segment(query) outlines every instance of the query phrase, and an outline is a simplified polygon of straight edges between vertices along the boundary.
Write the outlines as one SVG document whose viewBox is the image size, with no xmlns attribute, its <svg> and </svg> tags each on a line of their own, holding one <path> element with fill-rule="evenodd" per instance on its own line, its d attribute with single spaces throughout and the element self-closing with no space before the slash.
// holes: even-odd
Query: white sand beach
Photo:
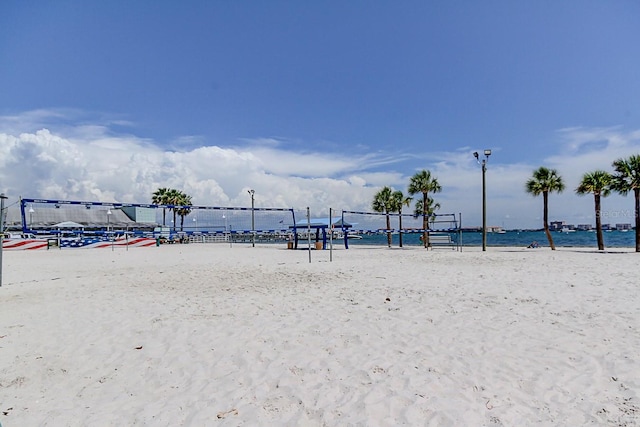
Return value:
<svg viewBox="0 0 640 427">
<path fill-rule="evenodd" d="M 54 426 L 625 426 L 640 425 L 640 256 L 629 249 L 601 253 L 588 249 L 557 249 L 490 248 L 485 254 L 476 248 L 463 251 L 357 247 L 335 250 L 329 263 L 329 251 L 313 251 L 311 264 L 307 252 L 275 246 L 192 244 L 130 249 L 83 249 L 4 252 L 4 282 L 0 292 L 0 422 L 3 427 Z"/>
</svg>

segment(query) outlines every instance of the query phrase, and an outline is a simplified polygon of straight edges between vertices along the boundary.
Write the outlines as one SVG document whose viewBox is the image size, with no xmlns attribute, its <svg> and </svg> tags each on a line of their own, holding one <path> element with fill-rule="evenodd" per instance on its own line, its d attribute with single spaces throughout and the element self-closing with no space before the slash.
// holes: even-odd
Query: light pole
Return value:
<svg viewBox="0 0 640 427">
<path fill-rule="evenodd" d="M 33 218 L 33 213 L 35 212 L 32 205 L 30 205 L 29 212 L 29 228 L 32 233 L 33 227 L 33 221 L 32 216 Z"/>
<path fill-rule="evenodd" d="M 484 159 L 480 160 L 478 152 L 474 152 L 473 154 L 477 161 L 482 167 L 482 215 L 483 219 L 482 230 L 482 250 L 486 252 L 486 235 L 487 231 L 486 220 L 486 181 L 485 177 L 486 173 L 486 165 L 491 154 L 491 149 L 485 149 L 483 155 L 484 153 Z"/>
<path fill-rule="evenodd" d="M 255 247 L 255 227 L 254 206 L 254 200 L 255 190 L 251 189 L 247 191 L 250 194 L 251 198 L 251 219 L 252 239 L 252 247 Z"/>
<path fill-rule="evenodd" d="M 0 288 L 2 285 L 2 256 L 4 235 L 5 213 L 5 206 L 4 208 L 5 201 L 8 197 L 4 193 L 0 193 Z"/>
<path fill-rule="evenodd" d="M 111 210 L 109 208 L 106 213 L 107 215 L 107 229 L 106 227 L 107 234 L 109 233 L 110 223 L 110 217 L 112 214 Z"/>
</svg>

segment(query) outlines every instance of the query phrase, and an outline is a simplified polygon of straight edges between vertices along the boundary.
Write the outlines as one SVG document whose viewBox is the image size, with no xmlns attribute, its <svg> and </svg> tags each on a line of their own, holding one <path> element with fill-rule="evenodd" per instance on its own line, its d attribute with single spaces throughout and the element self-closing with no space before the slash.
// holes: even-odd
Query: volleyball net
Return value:
<svg viewBox="0 0 640 427">
<path fill-rule="evenodd" d="M 66 233 L 71 234 L 99 233 L 160 234 L 167 237 L 176 234 L 214 234 L 254 235 L 258 238 L 286 236 L 295 225 L 295 211 L 291 208 L 263 208 L 163 205 L 85 201 L 56 200 L 23 198 L 20 202 L 20 212 L 23 232 L 37 235 Z"/>
<path fill-rule="evenodd" d="M 348 227 L 348 237 L 352 238 L 357 236 L 386 235 L 388 245 L 392 247 L 394 235 L 398 235 L 398 244 L 403 247 L 403 234 L 409 238 L 405 243 L 423 245 L 428 248 L 441 247 L 447 247 L 461 249 L 462 241 L 461 214 L 434 214 L 427 216 L 409 214 L 350 211 L 344 210 L 341 220 L 343 227 Z"/>
<path fill-rule="evenodd" d="M 375 233 L 395 233 L 399 232 L 408 233 L 424 233 L 425 231 L 431 233 L 454 233 L 460 231 L 460 218 L 453 214 L 432 214 L 427 217 L 427 229 L 424 228 L 424 218 L 422 215 L 416 216 L 412 214 L 385 213 L 371 212 L 350 211 L 342 210 L 342 222 L 351 225 L 350 232 L 370 234 Z M 389 218 L 389 224 L 387 224 L 387 218 Z"/>
</svg>

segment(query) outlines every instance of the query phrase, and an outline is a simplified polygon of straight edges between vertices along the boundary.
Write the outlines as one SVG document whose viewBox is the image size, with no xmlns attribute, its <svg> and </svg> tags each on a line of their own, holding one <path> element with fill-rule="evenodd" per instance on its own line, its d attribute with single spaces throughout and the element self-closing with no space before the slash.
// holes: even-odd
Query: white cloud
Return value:
<svg viewBox="0 0 640 427">
<path fill-rule="evenodd" d="M 369 210 L 373 195 L 381 186 L 388 185 L 405 192 L 411 175 L 422 168 L 430 169 L 444 188 L 436 197 L 442 206 L 441 213 L 463 213 L 463 226 L 478 226 L 481 222 L 481 169 L 472 156 L 474 148 L 464 147 L 447 152 L 430 153 L 408 156 L 401 153 L 379 153 L 347 156 L 342 152 L 291 151 L 285 148 L 286 144 L 276 139 L 246 140 L 224 147 L 203 145 L 178 151 L 166 150 L 151 140 L 133 135 L 116 135 L 110 129 L 111 119 L 91 123 L 83 118 L 76 127 L 72 123 L 80 114 L 39 110 L 19 116 L 0 117 L 0 189 L 13 199 L 19 196 L 39 198 L 149 203 L 151 193 L 160 186 L 178 188 L 192 195 L 195 205 L 248 206 L 251 201 L 246 190 L 254 188 L 257 206 L 310 208 L 315 216 L 327 215 L 328 209 Z M 524 184 L 534 169 L 542 165 L 558 169 L 568 188 L 563 194 L 550 196 L 551 219 L 563 219 L 575 224 L 593 222 L 593 198 L 576 196 L 574 191 L 583 173 L 597 168 L 609 170 L 612 160 L 640 152 L 640 130 L 626 132 L 617 128 L 569 128 L 558 131 L 558 151 L 549 155 L 541 164 L 518 163 L 508 164 L 500 162 L 499 150 L 494 152 L 487 165 L 488 223 L 510 227 L 541 227 L 542 201 L 525 193 Z M 612 195 L 603 201 L 603 208 L 612 212 L 632 209 L 633 199 Z M 184 137 L 183 141 L 197 141 L 192 137 Z M 36 126 L 40 123 L 50 124 L 45 128 Z"/>
<path fill-rule="evenodd" d="M 246 190 L 250 188 L 256 189 L 256 201 L 259 206 L 300 207 L 311 206 L 315 212 L 324 212 L 331 206 L 337 209 L 347 206 L 367 207 L 374 189 L 365 177 L 350 173 L 364 165 L 371 156 L 350 160 L 324 153 L 295 153 L 280 149 L 277 144 L 256 148 L 205 146 L 185 151 L 167 151 L 148 140 L 129 135 L 113 136 L 106 125 L 84 125 L 58 133 L 45 129 L 30 132 L 0 133 L 0 159 L 2 191 L 12 196 L 58 199 L 134 202 L 149 202 L 151 193 L 158 187 L 172 187 L 181 189 L 192 195 L 195 204 L 208 205 L 247 206 L 249 200 Z M 17 123 L 17 118 L 0 119 L 0 123 Z M 34 114 L 27 116 L 27 128 L 32 127 Z"/>
</svg>

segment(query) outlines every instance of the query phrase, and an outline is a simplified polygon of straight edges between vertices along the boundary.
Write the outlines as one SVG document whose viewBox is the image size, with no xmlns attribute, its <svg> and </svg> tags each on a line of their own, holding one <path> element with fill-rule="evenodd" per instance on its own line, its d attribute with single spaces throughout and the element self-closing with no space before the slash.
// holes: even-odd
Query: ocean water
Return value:
<svg viewBox="0 0 640 427">
<path fill-rule="evenodd" d="M 544 231 L 508 231 L 504 234 L 492 233 L 487 233 L 487 246 L 501 247 L 499 246 L 525 247 L 536 240 L 541 247 L 548 247 L 549 243 Z M 597 248 L 597 238 L 595 232 L 582 231 L 568 232 L 551 232 L 556 247 L 592 247 Z M 631 230 L 627 232 L 615 231 L 603 232 L 605 247 L 635 247 L 635 231 Z M 387 245 L 387 234 L 363 235 L 361 239 L 349 239 L 349 245 Z M 482 232 L 462 232 L 462 246 L 482 246 Z M 403 246 L 420 246 L 419 234 L 403 234 Z M 398 235 L 392 234 L 392 246 L 397 247 L 399 242 Z M 451 237 L 455 240 L 455 233 Z M 343 241 L 335 242 L 339 244 Z"/>
</svg>

